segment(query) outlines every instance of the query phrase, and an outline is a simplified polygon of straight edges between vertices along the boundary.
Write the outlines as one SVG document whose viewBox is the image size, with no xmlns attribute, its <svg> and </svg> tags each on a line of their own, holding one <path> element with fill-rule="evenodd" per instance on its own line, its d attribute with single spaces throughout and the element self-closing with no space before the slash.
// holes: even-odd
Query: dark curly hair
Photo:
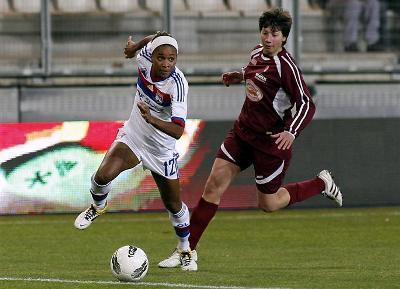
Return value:
<svg viewBox="0 0 400 289">
<path fill-rule="evenodd" d="M 282 8 L 275 8 L 266 11 L 260 16 L 259 21 L 259 29 L 260 33 L 263 28 L 271 27 L 273 31 L 281 31 L 284 37 L 288 38 L 291 28 L 292 22 L 292 18 L 290 14 L 287 10 L 283 10 Z M 283 44 L 287 43 L 285 41 Z"/>
<path fill-rule="evenodd" d="M 153 40 L 158 37 L 161 36 L 168 36 L 172 37 L 172 35 L 165 31 L 157 31 L 153 38 L 151 39 Z"/>
</svg>

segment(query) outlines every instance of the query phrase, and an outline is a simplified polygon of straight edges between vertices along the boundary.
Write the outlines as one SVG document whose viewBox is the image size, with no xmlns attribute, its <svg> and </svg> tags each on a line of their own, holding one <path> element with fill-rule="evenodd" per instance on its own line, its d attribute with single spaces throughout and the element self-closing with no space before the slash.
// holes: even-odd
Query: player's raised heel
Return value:
<svg viewBox="0 0 400 289">
<path fill-rule="evenodd" d="M 194 253 L 190 250 L 186 251 L 181 251 L 180 253 L 181 269 L 185 271 L 197 271 L 198 268 L 197 263 L 194 258 L 193 254 Z M 197 258 L 197 255 L 196 256 Z"/>
<path fill-rule="evenodd" d="M 99 210 L 101 209 L 96 208 L 94 204 L 90 204 L 92 205 L 87 209 L 81 213 L 79 214 L 74 223 L 74 226 L 78 229 L 82 230 L 85 229 L 90 226 L 93 221 L 99 216 L 105 213 L 107 208 L 107 203 L 105 207 L 106 208 Z"/>
<path fill-rule="evenodd" d="M 182 265 L 181 260 L 180 253 L 177 248 L 175 248 L 171 255 L 167 258 L 163 260 L 158 263 L 158 267 L 163 268 L 170 268 L 181 267 Z M 191 253 L 192 253 L 192 257 L 195 262 L 197 262 L 197 254 L 196 250 L 192 250 Z"/>
<path fill-rule="evenodd" d="M 331 174 L 328 170 L 322 170 L 318 175 L 318 177 L 324 181 L 325 185 L 325 189 L 321 194 L 330 199 L 335 201 L 338 206 L 341 207 L 342 205 L 342 194 L 339 188 L 335 183 Z"/>
</svg>

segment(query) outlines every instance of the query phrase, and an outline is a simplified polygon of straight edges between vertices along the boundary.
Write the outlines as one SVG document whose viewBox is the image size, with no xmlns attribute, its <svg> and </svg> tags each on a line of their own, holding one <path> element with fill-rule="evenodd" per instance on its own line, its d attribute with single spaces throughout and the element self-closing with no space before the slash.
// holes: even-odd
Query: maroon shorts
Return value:
<svg viewBox="0 0 400 289">
<path fill-rule="evenodd" d="M 281 186 L 291 159 L 291 149 L 287 150 L 279 150 L 273 139 L 266 141 L 263 145 L 262 149 L 258 148 L 243 140 L 232 130 L 228 132 L 228 133 L 218 152 L 216 157 L 226 160 L 239 166 L 241 170 L 246 170 L 250 165 L 254 165 L 256 188 L 263 193 L 270 194 L 275 193 Z"/>
</svg>

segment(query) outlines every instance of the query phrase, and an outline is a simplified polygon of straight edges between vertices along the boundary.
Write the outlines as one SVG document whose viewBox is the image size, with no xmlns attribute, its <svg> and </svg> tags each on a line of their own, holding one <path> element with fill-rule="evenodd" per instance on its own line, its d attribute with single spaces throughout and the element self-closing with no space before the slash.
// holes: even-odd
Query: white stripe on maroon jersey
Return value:
<svg viewBox="0 0 400 289">
<path fill-rule="evenodd" d="M 282 59 L 288 64 L 292 71 L 299 89 L 302 102 L 302 103 L 299 110 L 297 111 L 296 116 L 292 122 L 291 126 L 290 126 L 289 130 L 291 133 L 292 131 L 295 136 L 297 134 L 297 130 L 299 129 L 307 114 L 309 109 L 309 101 L 305 102 L 304 96 L 308 101 L 309 97 L 304 92 L 300 76 L 300 74 L 297 67 L 291 60 L 289 56 L 288 55 L 288 59 L 282 55 Z M 293 129 L 293 127 L 296 123 L 298 120 L 300 116 L 301 118 L 299 121 L 297 126 Z M 305 109 L 304 113 L 303 109 Z"/>
<path fill-rule="evenodd" d="M 281 62 L 278 56 L 274 56 L 274 60 L 277 68 L 277 70 L 278 71 L 280 78 L 282 73 L 281 70 L 282 70 L 281 67 Z"/>
<path fill-rule="evenodd" d="M 301 79 L 300 73 L 298 68 L 289 54 L 287 54 L 288 58 L 288 59 L 292 64 L 296 71 L 297 75 L 303 95 L 302 96 L 302 101 L 303 103 L 301 109 L 300 107 L 300 112 L 304 105 L 304 96 L 307 100 L 307 106 L 306 111 L 303 116 L 298 125 L 295 129 L 296 134 L 297 132 L 304 120 L 308 112 L 310 104 L 309 105 L 310 99 L 310 97 L 305 93 Z M 295 122 L 297 120 L 294 120 L 292 124 L 292 127 Z"/>
<path fill-rule="evenodd" d="M 252 59 L 255 55 L 261 51 L 262 51 L 263 47 L 259 47 L 261 48 L 257 48 L 252 51 L 250 55 L 250 59 Z"/>
</svg>

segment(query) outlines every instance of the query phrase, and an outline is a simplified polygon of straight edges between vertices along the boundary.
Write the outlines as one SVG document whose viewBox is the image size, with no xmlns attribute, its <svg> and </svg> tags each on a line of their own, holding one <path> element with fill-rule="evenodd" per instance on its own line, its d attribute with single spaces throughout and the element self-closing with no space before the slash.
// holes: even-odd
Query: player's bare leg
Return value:
<svg viewBox="0 0 400 289">
<path fill-rule="evenodd" d="M 196 249 L 197 244 L 207 226 L 214 216 L 218 208 L 222 196 L 232 181 L 241 171 L 239 166 L 220 158 L 216 158 L 212 167 L 210 175 L 206 183 L 202 197 L 193 211 L 191 218 L 191 234 L 189 238 L 190 244 L 192 249 Z"/>
<path fill-rule="evenodd" d="M 290 195 L 287 189 L 280 187 L 277 192 L 273 194 L 267 194 L 257 190 L 258 204 L 259 208 L 265 212 L 273 212 L 285 207 L 287 207 L 290 201 Z"/>
<path fill-rule="evenodd" d="M 74 223 L 74 226 L 78 229 L 83 230 L 90 226 L 95 219 L 106 212 L 107 204 L 107 196 L 111 189 L 111 182 L 123 171 L 134 167 L 140 162 L 136 156 L 127 145 L 121 142 L 114 142 L 112 146 L 107 153 L 97 171 L 93 176 L 91 180 L 91 187 L 90 191 L 94 202 L 91 206 L 81 213 L 79 214 Z"/>
</svg>

